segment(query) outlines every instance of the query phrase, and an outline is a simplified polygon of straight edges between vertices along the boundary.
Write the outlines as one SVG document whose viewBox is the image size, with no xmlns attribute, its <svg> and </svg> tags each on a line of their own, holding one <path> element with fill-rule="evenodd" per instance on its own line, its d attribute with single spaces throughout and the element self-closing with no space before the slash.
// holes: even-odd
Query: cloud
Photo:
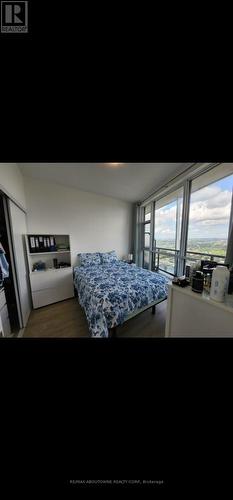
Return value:
<svg viewBox="0 0 233 500">
<path fill-rule="evenodd" d="M 211 198 L 211 197 L 215 196 L 220 192 L 222 192 L 220 187 L 215 185 L 211 185 L 199 190 L 192 193 L 191 197 L 193 202 L 204 201 Z"/>
<path fill-rule="evenodd" d="M 208 226 L 211 236 L 227 237 L 231 207 L 232 193 L 230 190 L 222 190 L 218 185 L 211 185 L 199 190 L 191 195 L 191 200 L 189 218 L 189 236 L 193 233 L 198 236 L 203 237 L 208 237 Z M 167 237 L 174 238 L 176 223 L 176 206 L 174 205 L 168 208 L 164 207 L 157 211 L 155 220 L 156 234 L 156 238 Z"/>
<path fill-rule="evenodd" d="M 162 226 L 158 226 L 156 229 L 156 233 L 157 237 L 162 235 L 165 236 L 169 236 L 167 235 L 174 237 L 175 237 L 175 228 L 170 228 L 166 227 L 168 228 Z"/>
<path fill-rule="evenodd" d="M 207 204 L 209 206 L 218 206 L 219 202 L 221 204 L 222 202 L 226 204 L 230 202 L 232 194 L 230 190 L 224 190 L 224 191 L 219 187 L 221 186 L 211 185 L 213 186 L 208 186 L 193 193 L 192 192 L 191 199 L 192 203 L 199 202 L 203 202 Z"/>
<path fill-rule="evenodd" d="M 204 220 L 209 221 L 213 220 L 218 221 L 222 220 L 222 223 L 228 223 L 231 207 L 231 198 L 232 196 L 230 191 L 222 191 L 217 187 L 211 190 L 212 195 L 210 199 L 206 197 L 210 194 L 210 189 L 205 188 L 200 191 L 205 191 L 205 199 L 198 200 L 193 196 L 191 197 L 190 212 L 190 222 L 192 223 L 199 222 Z M 213 192 L 216 194 L 213 197 Z"/>
<path fill-rule="evenodd" d="M 219 193 L 218 193 L 207 201 L 205 205 L 209 208 L 213 208 L 225 206 L 231 204 L 232 195 L 230 191 L 223 191 Z"/>
<path fill-rule="evenodd" d="M 173 223 L 173 225 L 176 221 L 176 215 L 177 209 L 176 211 L 176 206 L 174 206 L 170 208 L 162 208 L 157 211 L 156 210 L 155 221 L 158 227 L 161 223 L 163 225 L 167 223 Z"/>
</svg>

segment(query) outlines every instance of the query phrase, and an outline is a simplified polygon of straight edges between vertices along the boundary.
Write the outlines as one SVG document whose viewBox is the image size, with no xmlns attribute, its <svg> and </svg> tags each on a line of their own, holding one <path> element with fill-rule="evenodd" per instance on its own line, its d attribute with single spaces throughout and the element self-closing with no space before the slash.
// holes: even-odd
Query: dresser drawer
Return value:
<svg viewBox="0 0 233 500">
<path fill-rule="evenodd" d="M 40 271 L 30 274 L 32 292 L 49 289 L 53 289 L 57 287 L 65 287 L 73 282 L 72 277 L 72 268 L 65 268 L 63 269 L 43 271 Z"/>
<path fill-rule="evenodd" d="M 54 303 L 70 298 L 74 296 L 74 293 L 73 286 L 68 286 L 64 288 L 53 288 L 42 290 L 36 291 L 32 293 L 33 304 L 33 308 L 35 309 L 41 307 Z"/>
</svg>

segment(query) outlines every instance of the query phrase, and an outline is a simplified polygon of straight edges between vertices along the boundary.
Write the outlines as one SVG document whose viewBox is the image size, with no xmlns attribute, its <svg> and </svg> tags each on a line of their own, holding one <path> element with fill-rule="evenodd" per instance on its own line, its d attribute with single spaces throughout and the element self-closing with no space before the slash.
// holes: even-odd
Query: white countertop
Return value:
<svg viewBox="0 0 233 500">
<path fill-rule="evenodd" d="M 191 296 L 195 299 L 196 298 L 197 300 L 206 301 L 207 304 L 214 306 L 232 313 L 233 315 L 233 294 L 229 295 L 229 294 L 226 295 L 225 300 L 224 302 L 218 302 L 211 299 L 209 294 L 207 294 L 204 290 L 202 294 L 192 291 L 192 290 L 191 286 L 183 287 L 169 283 L 169 286 L 174 290 L 178 291 L 179 293 Z"/>
</svg>

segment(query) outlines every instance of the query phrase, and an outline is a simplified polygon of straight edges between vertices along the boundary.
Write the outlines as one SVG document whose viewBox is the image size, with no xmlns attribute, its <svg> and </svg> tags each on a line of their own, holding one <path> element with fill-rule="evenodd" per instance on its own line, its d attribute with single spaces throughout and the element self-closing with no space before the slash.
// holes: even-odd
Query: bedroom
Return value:
<svg viewBox="0 0 233 500">
<path fill-rule="evenodd" d="M 223 325 L 223 335 L 233 336 L 232 272 L 233 256 L 232 202 L 233 164 L 187 163 L 99 163 L 92 164 L 36 163 L 0 164 L 2 270 L 1 291 L 1 329 L 3 337 L 62 338 L 120 337 L 218 336 Z M 218 300 L 212 300 L 207 278 L 217 267 L 227 274 L 224 296 Z M 191 271 L 201 283 L 202 290 L 194 290 L 189 275 Z M 190 311 L 196 311 L 194 315 L 202 315 L 202 323 L 196 321 L 195 328 L 190 320 Z M 182 278 L 179 287 L 171 282 L 178 277 Z"/>
</svg>

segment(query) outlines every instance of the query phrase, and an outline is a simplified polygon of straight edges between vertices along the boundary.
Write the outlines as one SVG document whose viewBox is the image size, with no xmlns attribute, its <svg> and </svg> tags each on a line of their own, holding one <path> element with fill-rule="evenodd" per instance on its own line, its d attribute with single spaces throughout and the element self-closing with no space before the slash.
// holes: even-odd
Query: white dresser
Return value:
<svg viewBox="0 0 233 500">
<path fill-rule="evenodd" d="M 27 250 L 29 277 L 31 289 L 33 306 L 34 309 L 64 300 L 74 296 L 73 275 L 73 269 L 71 265 L 70 239 L 69 235 L 45 235 L 31 234 L 25 236 L 26 248 Z M 43 264 L 42 270 L 34 270 L 38 262 Z M 37 247 L 35 252 L 35 243 L 39 244 L 40 240 L 43 247 L 41 249 Z M 55 248 L 50 249 L 51 239 Z M 30 246 L 32 241 L 33 247 Z"/>
<path fill-rule="evenodd" d="M 44 271 L 30 272 L 30 279 L 32 295 L 33 307 L 34 309 L 57 302 L 70 298 L 74 296 L 73 277 L 73 272 L 72 267 L 69 267 L 61 269 L 49 269 Z"/>
<path fill-rule="evenodd" d="M 4 288 L 3 287 L 0 291 L 0 336 L 6 337 L 10 335 L 11 334 L 11 330 L 9 318 L 8 311 L 5 294 Z"/>
<path fill-rule="evenodd" d="M 182 288 L 178 286 L 170 284 L 169 287 L 165 336 L 168 337 L 233 337 L 233 295 L 227 295 L 224 303 L 219 303 L 210 299 L 209 295 L 196 293 L 192 291 L 191 287 Z"/>
</svg>

